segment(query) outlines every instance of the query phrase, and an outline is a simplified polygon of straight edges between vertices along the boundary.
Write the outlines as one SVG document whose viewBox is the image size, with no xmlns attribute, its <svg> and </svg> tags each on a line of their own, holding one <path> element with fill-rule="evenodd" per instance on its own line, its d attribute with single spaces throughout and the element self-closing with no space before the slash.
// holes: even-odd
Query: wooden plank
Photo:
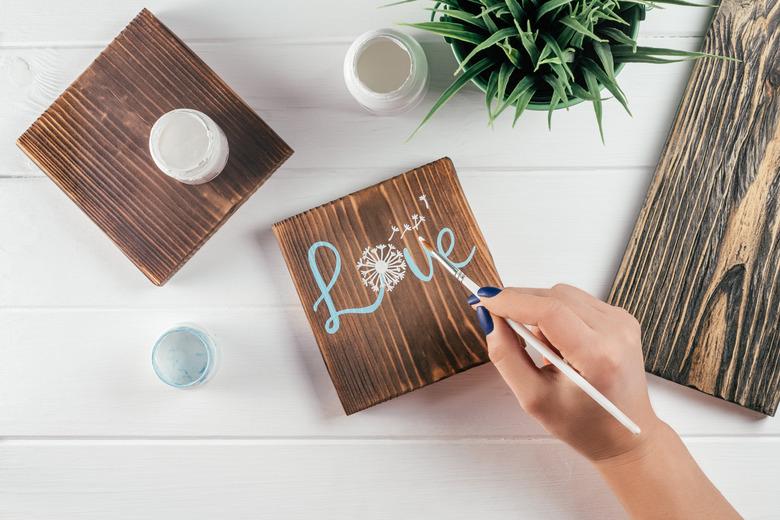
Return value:
<svg viewBox="0 0 780 520">
<path fill-rule="evenodd" d="M 286 171 L 271 178 L 173 280 L 161 288 L 152 286 L 47 178 L 0 180 L 0 238 L 0 307 L 128 307 L 132 308 L 165 307 L 169 308 L 300 305 L 270 227 L 276 221 L 388 177 L 401 170 L 388 167 L 355 170 Z M 581 286 L 603 298 L 607 295 L 622 250 L 633 225 L 651 170 L 559 171 L 548 170 L 521 172 L 463 169 L 458 173 L 465 193 L 487 239 L 504 281 L 518 285 L 549 286 L 562 280 Z M 313 191 L 314 176 L 329 180 Z M 513 207 L 513 219 L 506 218 L 506 207 Z"/>
<path fill-rule="evenodd" d="M 553 115 L 553 130 L 548 132 L 545 112 L 528 112 L 513 129 L 509 112 L 491 128 L 487 124 L 483 94 L 470 85 L 449 102 L 410 142 L 405 141 L 438 96 L 452 80 L 455 61 L 448 47 L 440 42 L 424 45 L 432 70 L 430 93 L 415 110 L 398 116 L 379 118 L 361 109 L 347 91 L 340 73 L 348 42 L 281 44 L 272 45 L 262 41 L 198 42 L 191 48 L 225 80 L 255 111 L 297 151 L 283 167 L 318 171 L 335 168 L 376 170 L 384 167 L 389 175 L 449 154 L 461 168 L 529 169 L 654 167 L 691 68 L 689 63 L 663 65 L 631 64 L 619 74 L 620 83 L 626 91 L 633 117 L 629 116 L 615 100 L 604 102 L 605 146 L 600 141 L 592 106 L 582 104 Z M 14 145 L 14 141 L 98 54 L 101 48 L 68 48 L 0 49 L 0 120 L 0 176 L 39 175 L 38 170 Z M 701 42 L 694 38 L 647 38 L 639 39 L 643 45 L 697 50 Z M 2 64 L 20 72 L 6 76 Z M 565 143 L 567 153 L 551 153 Z"/>
<path fill-rule="evenodd" d="M 652 373 L 773 416 L 780 400 L 780 332 L 777 316 L 780 305 L 780 86 L 780 2 L 773 0 L 749 2 L 724 0 L 705 40 L 704 51 L 738 57 L 741 63 L 703 59 L 695 66 L 643 208 L 616 279 L 610 300 L 634 313 L 642 324 L 647 369 Z"/>
<path fill-rule="evenodd" d="M 423 513 L 449 519 L 571 518 L 600 520 L 623 519 L 626 515 L 593 469 L 578 454 L 557 442 L 518 442 L 340 441 L 326 442 L 242 441 L 60 442 L 0 443 L 0 517 L 68 520 L 160 518 L 210 519 L 214 518 L 249 519 L 265 518 L 312 519 L 374 518 L 379 519 L 418 518 Z M 746 519 L 776 519 L 775 491 L 778 472 L 770 461 L 780 456 L 778 439 L 707 439 L 688 441 L 688 446 L 710 478 Z"/>
<path fill-rule="evenodd" d="M 147 10 L 143 10 L 18 140 L 19 146 L 106 234 L 155 285 L 163 285 L 267 179 L 292 153 L 291 149 L 201 60 Z M 166 176 L 156 168 L 148 151 L 148 138 L 151 127 L 160 116 L 175 108 L 190 108 L 202 111 L 214 119 L 226 134 L 230 147 L 230 156 L 222 173 L 211 182 L 198 186 L 185 185 Z"/>
<path fill-rule="evenodd" d="M 489 363 L 351 416 L 344 415 L 302 308 L 295 306 L 200 308 L 189 307 L 122 309 L 44 309 L 0 310 L 0 341 L 5 359 L 0 365 L 0 430 L 3 436 L 84 437 L 182 437 L 201 436 L 271 438 L 277 437 L 352 438 L 486 438 L 547 437 L 547 433 L 518 407 L 515 398 Z M 714 435 L 767 436 L 780 434 L 780 423 L 754 412 L 649 375 L 650 393 L 656 413 L 683 435 Z M 189 320 L 207 328 L 220 346 L 223 354 L 218 373 L 204 388 L 189 392 L 169 388 L 156 379 L 150 365 L 150 349 L 158 334 L 173 324 Z"/>
<path fill-rule="evenodd" d="M 485 341 L 472 309 L 465 303 L 466 294 L 460 284 L 425 253 L 417 238 L 423 237 L 447 259 L 461 264 L 470 276 L 486 285 L 500 286 L 500 280 L 487 246 L 462 191 L 452 162 L 446 157 L 277 223 L 272 226 L 326 365 L 347 415 L 461 372 L 488 361 Z"/>
<path fill-rule="evenodd" d="M 107 42 L 142 8 L 147 7 L 155 13 L 180 36 L 186 40 L 234 38 L 244 40 L 253 39 L 283 38 L 289 41 L 321 39 L 354 39 L 362 32 L 378 27 L 391 26 L 403 21 L 409 22 L 424 21 L 426 14 L 424 1 L 385 9 L 377 8 L 385 3 L 381 0 L 339 0 L 338 9 L 333 9 L 325 3 L 296 0 L 264 0 L 260 2 L 241 0 L 227 0 L 218 6 L 207 2 L 182 4 L 179 0 L 125 0 L 121 2 L 107 2 L 99 0 L 54 0 L 30 2 L 23 0 L 4 0 L 0 28 L 3 38 L 0 44 L 96 42 Z M 668 6 L 663 9 L 650 10 L 641 32 L 647 35 L 702 35 L 711 10 Z"/>
</svg>

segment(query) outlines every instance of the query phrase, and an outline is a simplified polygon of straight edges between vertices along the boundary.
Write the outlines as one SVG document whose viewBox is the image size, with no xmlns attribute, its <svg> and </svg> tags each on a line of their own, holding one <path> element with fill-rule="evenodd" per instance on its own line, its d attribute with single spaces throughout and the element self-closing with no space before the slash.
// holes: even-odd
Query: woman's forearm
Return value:
<svg viewBox="0 0 780 520">
<path fill-rule="evenodd" d="M 632 518 L 641 519 L 677 518 L 692 519 L 724 519 L 741 518 L 715 487 L 698 466 L 679 437 L 667 424 L 659 422 L 639 449 L 614 458 L 595 462 L 596 466 Z"/>
<path fill-rule="evenodd" d="M 740 517 L 703 473 L 675 432 L 656 417 L 647 390 L 640 323 L 624 310 L 610 305 L 572 286 L 557 285 L 549 289 L 531 288 L 481 288 L 469 303 L 476 306 L 478 320 L 486 334 L 490 358 L 524 409 L 543 424 L 545 428 L 595 464 L 631 516 L 640 519 L 729 519 Z M 554 346 L 570 364 L 641 427 L 641 435 L 632 434 L 552 365 L 537 366 L 527 353 L 522 342 L 506 322 L 506 318 L 533 326 L 538 338 Z"/>
</svg>

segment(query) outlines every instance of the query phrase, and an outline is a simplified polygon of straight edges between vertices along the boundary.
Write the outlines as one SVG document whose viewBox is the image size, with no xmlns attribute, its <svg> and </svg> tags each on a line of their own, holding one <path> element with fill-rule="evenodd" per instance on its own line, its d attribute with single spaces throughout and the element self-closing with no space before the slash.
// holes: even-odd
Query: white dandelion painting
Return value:
<svg viewBox="0 0 780 520">
<path fill-rule="evenodd" d="M 390 293 L 404 277 L 406 270 L 406 263 L 401 252 L 394 246 L 390 244 L 380 244 L 373 247 L 368 247 L 364 249 L 361 257 L 356 264 L 364 286 L 369 287 L 376 294 L 382 286 Z"/>
</svg>

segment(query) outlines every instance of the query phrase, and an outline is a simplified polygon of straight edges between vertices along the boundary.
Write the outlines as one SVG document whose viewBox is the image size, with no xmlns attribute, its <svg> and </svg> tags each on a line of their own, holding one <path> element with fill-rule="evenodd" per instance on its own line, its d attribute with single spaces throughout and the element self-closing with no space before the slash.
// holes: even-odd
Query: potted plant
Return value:
<svg viewBox="0 0 780 520">
<path fill-rule="evenodd" d="M 592 102 L 602 142 L 602 91 L 606 90 L 630 113 L 625 95 L 615 78 L 624 65 L 631 62 L 666 63 L 712 55 L 672 49 L 639 46 L 636 39 L 640 22 L 644 19 L 645 7 L 665 4 L 704 6 L 681 0 L 434 0 L 429 22 L 404 24 L 443 36 L 451 46 L 459 65 L 456 74 L 461 73 L 438 99 L 415 131 L 427 122 L 434 113 L 471 80 L 485 93 L 489 124 L 511 106 L 514 110 L 513 126 L 526 109 L 548 111 L 548 128 L 551 124 L 552 111 L 586 101 Z"/>
</svg>

